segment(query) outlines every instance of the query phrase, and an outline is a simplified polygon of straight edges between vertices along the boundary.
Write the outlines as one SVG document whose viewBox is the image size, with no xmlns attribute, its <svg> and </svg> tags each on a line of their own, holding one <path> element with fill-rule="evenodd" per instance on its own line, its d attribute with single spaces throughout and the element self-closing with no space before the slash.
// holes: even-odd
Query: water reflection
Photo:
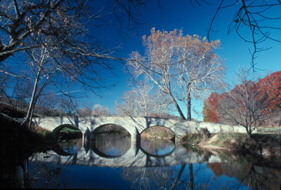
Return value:
<svg viewBox="0 0 281 190">
<path fill-rule="evenodd" d="M 60 155 L 53 151 L 37 153 L 33 154 L 29 159 L 29 165 L 25 164 L 12 169 L 11 172 L 1 170 L 1 186 L 11 178 L 13 184 L 19 187 L 42 188 L 65 188 L 88 189 L 249 189 L 280 189 L 281 185 L 281 169 L 268 167 L 268 165 L 258 164 L 247 158 L 227 152 L 217 151 L 210 152 L 206 150 L 176 146 L 172 142 L 166 141 L 141 139 L 141 148 L 139 149 L 129 138 L 115 134 L 107 135 L 95 136 L 95 141 L 91 142 L 89 151 L 85 151 L 85 147 L 82 147 L 81 139 L 72 140 L 68 143 L 64 143 L 60 144 L 61 148 L 66 152 L 73 155 Z"/>
<path fill-rule="evenodd" d="M 169 155 L 174 151 L 176 147 L 173 141 L 169 140 L 160 139 L 150 138 L 142 138 L 141 141 L 140 146 L 143 152 L 151 156 L 160 157 L 161 157 Z"/>
<path fill-rule="evenodd" d="M 70 139 L 67 141 L 58 143 L 58 144 L 66 153 L 73 154 L 77 153 L 82 147 L 82 139 L 80 138 L 78 139 Z"/>
<path fill-rule="evenodd" d="M 230 177 L 234 177 L 246 186 L 250 187 L 253 189 L 280 189 L 281 187 L 281 171 L 273 168 L 269 168 L 256 165 L 248 161 L 244 158 L 240 158 L 239 161 L 223 163 L 209 163 L 207 164 L 208 168 L 210 168 L 217 177 L 221 177 L 224 175 Z"/>
<path fill-rule="evenodd" d="M 119 157 L 125 154 L 131 147 L 131 140 L 130 136 L 125 135 L 121 133 L 105 133 L 96 135 L 93 142 L 91 142 L 91 146 L 90 146 L 93 151 L 103 157 L 108 158 L 112 158 Z"/>
<path fill-rule="evenodd" d="M 151 168 L 147 167 L 135 168 L 124 168 L 123 171 L 122 176 L 124 180 L 128 180 L 132 182 L 132 187 L 137 187 L 140 189 L 213 189 L 255 189 L 278 190 L 281 188 L 281 171 L 277 169 L 262 167 L 254 165 L 243 158 L 238 159 L 240 160 L 228 160 L 228 162 L 222 163 L 210 163 L 184 164 L 171 167 L 163 167 Z"/>
<path fill-rule="evenodd" d="M 123 179 L 131 182 L 131 188 L 133 189 L 137 187 L 139 189 L 159 189 L 162 187 L 167 187 L 170 185 L 171 177 L 175 172 L 174 168 L 172 167 L 137 167 L 135 168 L 123 168 L 121 175 Z"/>
</svg>

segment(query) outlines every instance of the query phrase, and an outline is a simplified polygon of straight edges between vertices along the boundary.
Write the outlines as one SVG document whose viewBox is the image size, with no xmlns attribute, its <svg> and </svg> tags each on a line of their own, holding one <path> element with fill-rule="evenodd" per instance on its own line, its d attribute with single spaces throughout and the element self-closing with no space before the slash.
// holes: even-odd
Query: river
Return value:
<svg viewBox="0 0 281 190">
<path fill-rule="evenodd" d="M 130 137 L 118 134 L 104 134 L 95 138 L 95 140 L 87 144 L 83 145 L 81 139 L 70 140 L 60 144 L 62 152 L 49 151 L 45 152 L 36 152 L 15 169 L 1 174 L 2 183 L 10 183 L 11 187 L 77 189 L 277 189 L 279 190 L 281 186 L 281 169 L 258 164 L 250 158 L 241 157 L 226 151 L 210 151 L 199 149 L 195 147 L 184 147 L 180 145 L 176 145 L 173 141 L 154 139 L 146 139 L 142 138 L 139 142 L 131 142 Z"/>
</svg>

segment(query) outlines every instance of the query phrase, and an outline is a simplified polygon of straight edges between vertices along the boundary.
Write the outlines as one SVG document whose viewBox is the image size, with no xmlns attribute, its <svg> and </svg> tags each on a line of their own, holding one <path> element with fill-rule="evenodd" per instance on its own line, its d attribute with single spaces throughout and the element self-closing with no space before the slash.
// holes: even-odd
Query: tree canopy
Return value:
<svg viewBox="0 0 281 190">
<path fill-rule="evenodd" d="M 201 39 L 198 35 L 183 35 L 181 30 L 174 30 L 169 32 L 165 31 L 157 31 L 152 27 L 150 36 L 143 36 L 143 41 L 146 53 L 143 57 L 137 52 L 133 52 L 128 63 L 137 77 L 142 75 L 149 81 L 153 83 L 164 93 L 169 96 L 171 100 L 178 112 L 181 118 L 191 120 L 191 97 L 199 98 L 208 90 L 215 88 L 221 81 L 224 75 L 224 71 L 225 69 L 222 60 L 213 51 L 220 46 L 220 40 L 209 42 L 205 38 Z M 187 108 L 187 116 L 184 115 L 178 101 L 186 102 Z"/>
</svg>

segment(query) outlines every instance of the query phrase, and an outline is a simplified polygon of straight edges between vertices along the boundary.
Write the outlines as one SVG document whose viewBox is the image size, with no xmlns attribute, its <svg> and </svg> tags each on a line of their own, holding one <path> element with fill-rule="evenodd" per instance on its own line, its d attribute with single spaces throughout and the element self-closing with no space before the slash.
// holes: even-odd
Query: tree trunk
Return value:
<svg viewBox="0 0 281 190">
<path fill-rule="evenodd" d="M 251 128 L 251 124 L 247 124 L 246 126 L 246 130 L 248 138 L 251 138 L 251 131 L 252 133 Z"/>
<path fill-rule="evenodd" d="M 191 190 L 195 189 L 193 188 L 194 184 L 193 175 L 193 164 L 189 164 L 189 182 L 190 190 Z"/>
<path fill-rule="evenodd" d="M 190 90 L 188 90 L 187 93 L 187 120 L 190 121 L 191 121 L 191 97 Z"/>
<path fill-rule="evenodd" d="M 248 138 L 251 138 L 251 133 L 247 128 L 247 134 Z"/>
<path fill-rule="evenodd" d="M 183 172 L 186 165 L 187 164 L 183 164 L 181 167 L 179 172 L 172 185 L 169 190 L 173 190 L 177 184 Z"/>
<path fill-rule="evenodd" d="M 168 94 L 170 98 L 171 98 L 174 105 L 175 105 L 178 112 L 180 116 L 183 120 L 187 120 L 186 119 L 179 106 L 177 102 L 171 93 L 169 92 Z"/>
<path fill-rule="evenodd" d="M 37 98 L 36 99 L 36 94 L 39 81 L 39 79 L 41 71 L 41 66 L 38 71 L 37 76 L 36 76 L 33 88 L 32 96 L 30 101 L 29 106 L 26 117 L 25 118 L 21 125 L 22 126 L 23 126 L 27 124 L 31 118 L 33 114 L 33 109 L 34 109 Z M 30 127 L 29 125 L 28 127 Z"/>
<path fill-rule="evenodd" d="M 191 121 L 191 92 L 190 94 L 191 90 L 191 82 L 188 82 L 187 84 L 187 82 L 183 76 L 182 75 L 182 80 L 183 80 L 186 87 L 187 93 L 186 97 L 187 103 L 187 120 L 190 121 Z M 191 80 L 189 77 L 189 81 L 191 81 Z"/>
</svg>

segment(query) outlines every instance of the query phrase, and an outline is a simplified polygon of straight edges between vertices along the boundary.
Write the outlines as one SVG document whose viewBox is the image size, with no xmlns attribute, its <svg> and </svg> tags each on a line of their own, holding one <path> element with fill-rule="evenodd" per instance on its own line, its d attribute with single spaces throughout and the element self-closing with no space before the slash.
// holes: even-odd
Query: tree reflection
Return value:
<svg viewBox="0 0 281 190">
<path fill-rule="evenodd" d="M 154 189 L 157 187 L 163 188 L 167 187 L 170 181 L 170 173 L 173 172 L 171 167 L 140 167 L 136 168 L 123 168 L 122 174 L 122 178 L 131 182 L 133 187 L 138 187 L 138 189 Z"/>
<path fill-rule="evenodd" d="M 187 164 L 183 164 L 180 169 L 177 176 L 172 184 L 170 188 L 170 190 L 173 190 L 177 184 L 183 172 L 186 165 Z M 191 165 L 192 167 L 192 164 Z"/>
<path fill-rule="evenodd" d="M 184 176 L 183 178 L 183 173 L 185 173 L 186 164 L 182 164 L 179 170 L 175 169 L 175 167 L 150 167 L 128 168 L 123 168 L 122 177 L 122 178 L 131 182 L 132 183 L 132 187 L 138 187 L 138 189 L 171 189 L 169 190 L 178 189 L 188 189 L 188 188 L 192 190 L 194 189 L 194 181 L 193 164 L 188 164 L 189 166 L 189 180 L 190 181 L 186 182 Z"/>
<path fill-rule="evenodd" d="M 193 165 L 191 164 L 189 164 L 189 185 L 191 190 L 193 190 L 194 183 L 193 178 Z"/>
<path fill-rule="evenodd" d="M 153 167 L 131 168 L 123 169 L 122 178 L 132 182 L 132 186 L 141 188 L 142 189 L 171 189 L 169 190 L 178 189 L 191 189 L 189 190 L 198 189 L 239 189 L 247 187 L 250 189 L 280 189 L 281 185 L 281 171 L 277 169 L 259 166 L 254 162 L 250 162 L 243 158 L 236 156 L 229 157 L 221 152 L 219 153 L 226 161 L 221 162 L 196 164 L 194 170 L 194 164 L 188 163 L 190 164 L 184 163 L 178 166 L 162 167 Z M 212 175 L 205 173 L 206 169 L 206 166 L 212 170 L 215 176 L 211 177 Z M 207 175 L 209 178 L 202 180 L 202 176 Z M 147 160 L 152 159 L 148 155 Z M 223 176 L 228 176 L 225 178 L 220 178 Z"/>
<path fill-rule="evenodd" d="M 232 161 L 224 163 L 208 163 L 207 166 L 213 171 L 215 175 L 221 177 L 219 176 L 225 175 L 229 177 L 234 177 L 246 186 L 247 186 L 252 189 L 280 189 L 281 187 L 281 171 L 272 168 L 262 167 L 249 162 L 245 159 L 241 159 L 233 161 Z M 239 184 L 237 184 L 236 188 L 239 188 Z"/>
</svg>

